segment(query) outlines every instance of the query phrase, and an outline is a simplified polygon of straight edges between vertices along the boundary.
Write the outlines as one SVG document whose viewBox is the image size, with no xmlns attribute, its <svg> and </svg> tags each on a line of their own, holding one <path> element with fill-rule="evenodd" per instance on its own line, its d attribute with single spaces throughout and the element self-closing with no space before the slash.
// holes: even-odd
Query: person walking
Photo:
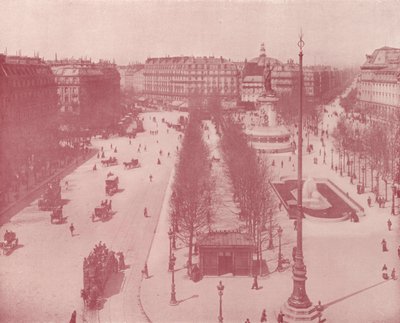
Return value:
<svg viewBox="0 0 400 323">
<path fill-rule="evenodd" d="M 251 289 L 255 289 L 258 290 L 258 277 L 256 273 L 253 277 L 253 283 Z"/>
<path fill-rule="evenodd" d="M 385 264 L 382 269 L 382 278 L 386 280 L 390 279 L 389 278 L 387 271 L 387 268 Z"/>
<path fill-rule="evenodd" d="M 277 322 L 279 323 L 283 323 L 284 314 L 283 314 L 281 310 L 279 314 L 278 313 Z"/>
<path fill-rule="evenodd" d="M 267 316 L 266 311 L 267 310 L 263 309 L 261 317 L 260 322 L 267 322 Z"/>
<path fill-rule="evenodd" d="M 392 223 L 390 219 L 388 219 L 387 224 L 389 232 L 390 230 L 391 232 Z"/>
<path fill-rule="evenodd" d="M 396 272 L 394 267 L 391 272 L 391 278 L 394 280 L 396 280 Z"/>
<path fill-rule="evenodd" d="M 381 243 L 382 247 L 382 251 L 385 252 L 389 251 L 388 250 L 387 245 L 387 243 L 385 239 L 382 239 Z"/>
<path fill-rule="evenodd" d="M 370 196 L 368 196 L 367 202 L 369 207 L 371 207 L 371 201 L 372 201 Z"/>
<path fill-rule="evenodd" d="M 148 213 L 147 208 L 146 206 L 144 209 L 144 217 L 148 217 Z"/>
<path fill-rule="evenodd" d="M 69 228 L 70 232 L 71 232 L 71 236 L 74 236 L 74 232 L 75 228 L 73 224 L 72 222 Z"/>
<path fill-rule="evenodd" d="M 148 271 L 147 263 L 146 262 L 142 271 L 142 276 L 143 278 L 143 274 L 147 280 L 149 278 Z"/>
<path fill-rule="evenodd" d="M 150 182 L 152 182 L 153 177 L 150 173 L 149 178 Z"/>
<path fill-rule="evenodd" d="M 76 310 L 74 310 L 71 316 L 69 323 L 76 323 L 76 314 L 77 316 Z"/>
</svg>

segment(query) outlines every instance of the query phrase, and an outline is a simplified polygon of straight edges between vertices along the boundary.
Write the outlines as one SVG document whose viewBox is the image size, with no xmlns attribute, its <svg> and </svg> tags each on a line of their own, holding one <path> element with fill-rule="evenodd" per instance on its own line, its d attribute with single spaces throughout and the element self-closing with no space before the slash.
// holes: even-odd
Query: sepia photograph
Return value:
<svg viewBox="0 0 400 323">
<path fill-rule="evenodd" d="M 400 52 L 400 0 L 0 0 L 0 323 L 323 323 L 400 323 Z"/>
</svg>

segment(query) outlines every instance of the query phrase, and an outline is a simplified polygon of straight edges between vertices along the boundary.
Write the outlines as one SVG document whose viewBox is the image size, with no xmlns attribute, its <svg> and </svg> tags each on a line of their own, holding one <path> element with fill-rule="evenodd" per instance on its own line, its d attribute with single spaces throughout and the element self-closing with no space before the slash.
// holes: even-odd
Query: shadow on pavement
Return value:
<svg viewBox="0 0 400 323">
<path fill-rule="evenodd" d="M 178 300 L 178 304 L 183 303 L 183 302 L 193 298 L 196 298 L 200 296 L 196 294 L 194 295 L 193 295 L 187 298 L 180 300 Z"/>
<path fill-rule="evenodd" d="M 114 274 L 110 277 L 110 278 L 107 283 L 107 285 L 104 291 L 103 297 L 105 298 L 109 298 L 113 296 L 118 294 L 121 290 L 122 285 L 124 280 L 124 276 L 125 276 L 123 272 L 119 272 Z"/>
<path fill-rule="evenodd" d="M 365 288 L 350 294 L 338 299 L 325 304 L 323 304 L 323 308 L 325 309 L 329 307 L 330 306 L 342 301 L 346 300 L 346 299 L 361 293 L 375 287 L 387 282 L 391 280 L 384 280 L 380 282 Z"/>
</svg>

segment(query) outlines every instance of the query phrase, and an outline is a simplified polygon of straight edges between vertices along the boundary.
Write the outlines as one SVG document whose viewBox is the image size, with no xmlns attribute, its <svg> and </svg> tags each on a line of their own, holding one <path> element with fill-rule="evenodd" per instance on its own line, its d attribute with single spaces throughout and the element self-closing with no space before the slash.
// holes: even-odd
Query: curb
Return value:
<svg viewBox="0 0 400 323">
<path fill-rule="evenodd" d="M 164 198 L 161 209 L 159 219 L 156 226 L 154 230 L 154 232 L 148 253 L 146 257 L 146 263 L 147 263 L 150 253 L 153 247 L 154 239 L 157 233 L 157 229 L 161 219 L 162 213 L 166 212 L 167 204 L 170 198 L 171 194 L 172 181 L 175 175 L 175 167 L 174 167 L 170 175 L 170 176 L 166 189 L 165 188 Z M 152 322 L 148 315 L 147 314 L 141 301 L 141 285 L 143 280 L 143 276 L 139 285 L 139 292 L 137 296 L 138 298 L 138 304 L 142 312 L 149 322 Z"/>
</svg>

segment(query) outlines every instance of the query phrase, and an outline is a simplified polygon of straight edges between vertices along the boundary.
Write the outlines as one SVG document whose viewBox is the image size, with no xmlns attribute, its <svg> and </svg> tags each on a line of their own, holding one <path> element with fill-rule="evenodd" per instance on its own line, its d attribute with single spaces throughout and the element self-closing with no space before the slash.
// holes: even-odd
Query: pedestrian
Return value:
<svg viewBox="0 0 400 323">
<path fill-rule="evenodd" d="M 146 262 L 142 271 L 142 276 L 143 278 L 143 274 L 147 280 L 149 278 L 148 271 L 147 263 Z"/>
<path fill-rule="evenodd" d="M 382 278 L 386 280 L 390 279 L 389 278 L 387 271 L 387 268 L 385 264 L 384 267 L 382 269 Z"/>
<path fill-rule="evenodd" d="M 117 153 L 117 147 L 114 148 L 114 153 Z"/>
<path fill-rule="evenodd" d="M 260 322 L 267 322 L 267 316 L 266 311 L 267 310 L 263 309 L 261 317 Z"/>
<path fill-rule="evenodd" d="M 147 208 L 146 206 L 144 209 L 144 217 L 148 217 L 148 213 Z"/>
<path fill-rule="evenodd" d="M 253 277 L 253 283 L 251 289 L 255 289 L 258 290 L 258 277 L 256 273 Z"/>
<path fill-rule="evenodd" d="M 397 251 L 399 259 L 400 257 L 400 245 L 399 244 Z"/>
<path fill-rule="evenodd" d="M 119 259 L 118 264 L 119 266 L 119 270 L 123 270 L 125 269 L 125 265 L 124 256 L 122 252 L 120 252 L 119 255 Z"/>
<path fill-rule="evenodd" d="M 283 168 L 284 162 L 283 164 L 283 159 L 281 162 L 281 168 Z"/>
<path fill-rule="evenodd" d="M 275 160 L 272 160 L 272 166 L 275 166 Z"/>
<path fill-rule="evenodd" d="M 395 268 L 393 268 L 391 274 L 391 278 L 394 280 L 396 280 L 396 273 Z"/>
<path fill-rule="evenodd" d="M 76 314 L 77 316 L 76 310 L 74 310 L 71 316 L 69 323 L 76 323 Z"/>
<path fill-rule="evenodd" d="M 382 251 L 385 252 L 389 251 L 388 250 L 387 247 L 387 243 L 385 239 L 382 239 L 381 243 L 382 247 Z"/>
<path fill-rule="evenodd" d="M 150 182 L 152 182 L 153 177 L 150 173 L 149 178 Z"/>
<path fill-rule="evenodd" d="M 98 170 L 97 169 L 96 163 L 95 165 L 94 163 L 93 170 L 94 171 Z"/>
<path fill-rule="evenodd" d="M 168 152 L 167 156 L 169 159 L 170 156 L 170 152 Z"/>
<path fill-rule="evenodd" d="M 138 147 L 137 152 L 140 153 L 140 147 Z"/>
<path fill-rule="evenodd" d="M 111 150 L 113 147 L 113 145 L 111 143 L 110 146 Z"/>
<path fill-rule="evenodd" d="M 131 145 L 131 140 L 129 140 L 129 145 Z"/>
<path fill-rule="evenodd" d="M 97 159 L 101 158 L 100 157 L 100 153 L 98 151 L 97 155 Z"/>
<path fill-rule="evenodd" d="M 65 189 L 68 190 L 68 185 L 69 185 L 68 181 L 65 181 Z"/>
<path fill-rule="evenodd" d="M 71 237 L 72 236 L 74 235 L 74 231 L 75 229 L 73 224 L 72 222 L 69 228 L 71 233 Z"/>
<path fill-rule="evenodd" d="M 101 158 L 105 158 L 104 150 L 101 155 Z"/>
<path fill-rule="evenodd" d="M 245 321 L 245 323 L 251 323 L 249 319 L 247 318 Z"/>
<path fill-rule="evenodd" d="M 284 314 L 283 314 L 281 310 L 280 311 L 279 315 L 278 313 L 277 322 L 279 323 L 283 323 Z"/>
<path fill-rule="evenodd" d="M 158 157 L 157 164 L 157 165 L 161 165 L 161 162 L 159 158 Z"/>
<path fill-rule="evenodd" d="M 370 196 L 368 196 L 367 202 L 369 207 L 371 207 L 371 201 L 372 201 Z"/>
<path fill-rule="evenodd" d="M 390 219 L 388 219 L 387 224 L 389 232 L 390 230 L 391 232 L 392 223 Z"/>
</svg>

